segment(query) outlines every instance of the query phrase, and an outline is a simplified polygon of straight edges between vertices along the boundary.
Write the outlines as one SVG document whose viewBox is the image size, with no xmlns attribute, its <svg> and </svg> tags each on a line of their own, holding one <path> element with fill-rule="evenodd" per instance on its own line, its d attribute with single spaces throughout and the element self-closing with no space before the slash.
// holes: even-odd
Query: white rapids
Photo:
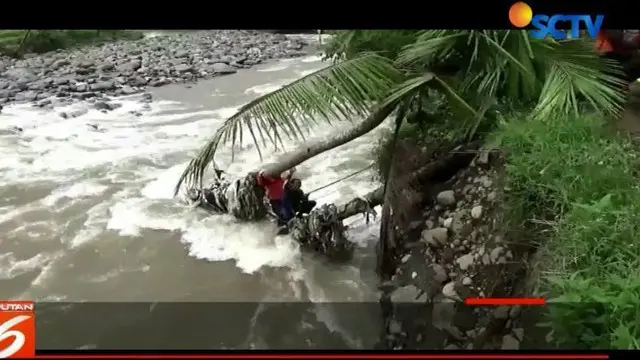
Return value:
<svg viewBox="0 0 640 360">
<path fill-rule="evenodd" d="M 201 82 L 188 89 L 181 84 L 155 90 L 152 104 L 143 104 L 138 95 L 114 99 L 123 106 L 106 114 L 92 108 L 90 104 L 82 103 L 47 111 L 28 105 L 7 105 L 0 114 L 0 232 L 0 282 L 0 298 L 22 298 L 79 301 L 169 301 L 179 299 L 186 301 L 255 301 L 263 299 L 274 301 L 359 301 L 375 299 L 372 283 L 371 249 L 377 237 L 378 227 L 357 216 L 345 221 L 352 229 L 349 234 L 363 249 L 350 266 L 331 267 L 315 257 L 302 254 L 297 244 L 288 237 L 275 237 L 272 223 L 241 223 L 227 215 L 212 215 L 189 208 L 173 198 L 174 185 L 187 163 L 221 123 L 244 103 L 324 66 L 317 56 L 271 63 L 230 76 Z M 312 159 L 297 168 L 305 190 L 310 191 L 346 176 L 370 164 L 379 132 L 374 133 Z M 312 198 L 321 203 L 345 201 L 373 190 L 377 185 L 371 172 L 366 172 L 312 194 Z M 260 167 L 261 161 L 252 145 L 245 145 L 231 164 L 229 148 L 221 148 L 217 161 L 232 176 L 241 176 Z M 338 129 L 322 126 L 312 130 L 316 137 L 326 137 Z M 80 117 L 64 119 L 58 113 L 90 108 Z M 280 154 L 270 154 L 264 163 L 274 159 Z M 18 126 L 24 130 L 20 133 L 11 130 Z"/>
</svg>

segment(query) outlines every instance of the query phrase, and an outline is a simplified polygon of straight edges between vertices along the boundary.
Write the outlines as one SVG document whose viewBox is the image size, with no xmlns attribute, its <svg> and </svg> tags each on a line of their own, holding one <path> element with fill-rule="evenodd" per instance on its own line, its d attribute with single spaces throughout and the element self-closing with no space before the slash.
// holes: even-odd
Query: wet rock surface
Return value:
<svg viewBox="0 0 640 360">
<path fill-rule="evenodd" d="M 466 306 L 463 299 L 471 297 L 502 297 L 517 296 L 516 278 L 523 277 L 518 273 L 526 259 L 507 237 L 503 230 L 503 206 L 501 201 L 504 191 L 499 181 L 500 155 L 494 151 L 482 150 L 468 167 L 462 170 L 445 184 L 448 188 L 434 194 L 433 203 L 422 211 L 421 234 L 404 244 L 404 250 L 392 279 L 381 287 L 382 293 L 381 302 L 386 310 L 386 326 L 380 347 L 390 349 L 520 349 L 538 341 L 525 339 L 525 331 L 520 308 L 505 306 L 498 307 Z"/>
<path fill-rule="evenodd" d="M 98 99 L 108 96 L 128 95 L 140 92 L 149 87 L 156 87 L 174 83 L 185 83 L 220 76 L 228 75 L 271 59 L 298 57 L 304 55 L 306 43 L 302 39 L 259 31 L 239 30 L 212 30 L 180 33 L 163 36 L 148 37 L 135 41 L 121 41 L 69 50 L 60 50 L 39 55 L 28 54 L 22 59 L 0 57 L 0 106 L 9 103 L 33 102 L 38 107 L 48 107 L 58 103 L 66 103 L 79 100 Z M 109 111 L 111 106 L 102 104 L 98 106 L 100 110 Z"/>
</svg>

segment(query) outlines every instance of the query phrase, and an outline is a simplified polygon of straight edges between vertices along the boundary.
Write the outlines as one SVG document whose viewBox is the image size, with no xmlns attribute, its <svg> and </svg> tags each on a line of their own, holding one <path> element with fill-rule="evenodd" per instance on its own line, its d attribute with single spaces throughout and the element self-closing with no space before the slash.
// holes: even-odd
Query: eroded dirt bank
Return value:
<svg viewBox="0 0 640 360">
<path fill-rule="evenodd" d="M 508 297 L 522 294 L 527 275 L 527 264 L 534 249 L 524 241 L 518 241 L 518 235 L 508 231 L 504 218 L 505 211 L 509 211 L 504 204 L 505 188 L 500 184 L 504 155 L 498 150 L 482 149 L 467 166 L 461 166 L 455 175 L 441 182 L 430 184 L 429 198 L 416 219 L 410 223 L 408 230 L 399 235 L 402 240 L 397 251 L 395 273 L 381 287 L 382 292 L 381 301 L 385 314 L 386 325 L 380 347 L 392 349 L 505 349 L 514 350 L 541 345 L 541 334 L 533 329 L 538 317 L 536 308 L 523 309 L 519 306 L 466 306 L 463 299 L 471 297 Z"/>
</svg>

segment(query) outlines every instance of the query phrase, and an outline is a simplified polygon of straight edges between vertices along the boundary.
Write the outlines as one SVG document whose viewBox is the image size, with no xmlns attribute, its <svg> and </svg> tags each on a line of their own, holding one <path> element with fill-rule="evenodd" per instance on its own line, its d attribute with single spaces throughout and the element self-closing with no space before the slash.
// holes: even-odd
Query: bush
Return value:
<svg viewBox="0 0 640 360">
<path fill-rule="evenodd" d="M 120 39 L 135 40 L 143 37 L 143 33 L 138 31 L 118 30 L 33 30 L 27 35 L 28 30 L 4 30 L 0 32 L 0 53 L 6 55 L 15 57 L 27 53 L 42 53 L 67 48 L 89 44 L 100 43 Z"/>
<path fill-rule="evenodd" d="M 637 176 L 640 153 L 631 143 L 606 131 L 602 120 L 594 117 L 586 117 L 581 119 L 556 119 L 545 121 L 512 121 L 504 124 L 496 134 L 500 143 L 509 153 L 507 161 L 505 179 L 509 201 L 519 213 L 527 214 L 527 220 L 536 219 L 546 223 L 547 231 L 536 234 L 545 241 L 540 244 L 543 259 L 538 266 L 542 273 L 539 283 L 541 293 L 553 304 L 549 306 L 547 323 L 556 344 L 564 348 L 601 349 L 639 349 L 640 329 L 640 243 L 640 189 Z"/>
</svg>

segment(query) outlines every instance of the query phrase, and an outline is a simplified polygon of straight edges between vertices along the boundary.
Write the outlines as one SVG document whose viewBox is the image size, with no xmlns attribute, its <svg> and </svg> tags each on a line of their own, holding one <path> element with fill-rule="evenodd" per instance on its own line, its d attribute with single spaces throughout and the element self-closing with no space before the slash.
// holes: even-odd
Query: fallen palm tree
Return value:
<svg viewBox="0 0 640 360">
<path fill-rule="evenodd" d="M 384 195 L 384 187 L 380 187 L 363 196 L 355 198 L 343 204 L 325 204 L 313 210 L 307 215 L 293 218 L 288 224 L 291 237 L 304 246 L 337 261 L 349 260 L 352 256 L 355 245 L 347 236 L 343 220 L 362 213 L 368 220 L 370 216 L 377 216 L 373 208 L 383 203 Z M 233 181 L 218 181 L 208 188 L 201 190 L 191 189 L 187 195 L 196 205 L 216 213 L 230 213 L 240 220 L 249 221 L 264 220 L 269 214 L 269 206 L 264 200 L 264 190 L 256 183 L 257 173 L 251 173 L 243 178 Z M 400 178 L 396 182 L 396 186 L 401 187 L 405 184 L 420 182 L 426 184 L 430 183 L 443 172 L 449 174 L 467 164 L 474 155 L 472 151 L 478 148 L 478 142 L 455 148 L 411 173 Z"/>
</svg>

